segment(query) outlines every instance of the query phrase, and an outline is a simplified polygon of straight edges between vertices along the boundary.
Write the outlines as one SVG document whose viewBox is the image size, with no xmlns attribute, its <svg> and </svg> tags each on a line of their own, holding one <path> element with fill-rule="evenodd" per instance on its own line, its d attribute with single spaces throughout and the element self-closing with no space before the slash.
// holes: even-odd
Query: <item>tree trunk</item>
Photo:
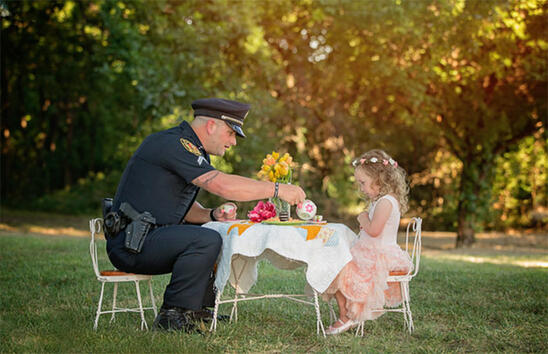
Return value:
<svg viewBox="0 0 548 354">
<path fill-rule="evenodd" d="M 467 212 L 466 208 L 463 207 L 464 202 L 460 201 L 458 208 L 458 227 L 456 243 L 456 248 L 469 247 L 475 242 L 475 232 L 474 230 L 475 218 Z"/>
<path fill-rule="evenodd" d="M 490 190 L 494 165 L 492 154 L 488 153 L 482 155 L 468 156 L 467 159 L 462 159 L 463 164 L 459 190 L 459 200 L 457 210 L 457 217 L 458 223 L 456 245 L 457 248 L 464 247 L 468 247 L 475 243 L 475 233 L 477 220 L 483 220 L 489 206 L 490 196 Z"/>
<path fill-rule="evenodd" d="M 8 73 L 6 65 L 7 53 L 7 33 L 5 33 L 11 29 L 2 29 L 0 40 L 0 72 L 1 78 L 0 88 L 1 86 L 0 95 L 0 113 L 2 118 L 0 121 L 0 146 L 1 150 L 0 154 L 0 200 L 6 200 L 8 195 L 8 176 L 7 169 L 9 165 L 8 160 L 10 158 L 9 154 L 9 150 L 7 146 L 7 132 L 4 131 L 7 127 L 6 122 L 9 115 L 8 111 L 9 107 L 9 103 L 7 99 L 8 95 Z"/>
<path fill-rule="evenodd" d="M 475 232 L 474 228 L 476 219 L 476 206 L 478 179 L 477 167 L 472 156 L 467 156 L 461 159 L 463 163 L 459 188 L 459 198 L 457 210 L 457 220 L 458 224 L 457 231 L 456 248 L 467 247 L 471 246 L 475 241 Z"/>
<path fill-rule="evenodd" d="M 64 186 L 70 186 L 73 182 L 72 159 L 72 151 L 73 131 L 74 119 L 72 113 L 69 108 L 66 121 L 67 126 L 66 143 L 66 158 L 64 162 Z"/>
</svg>

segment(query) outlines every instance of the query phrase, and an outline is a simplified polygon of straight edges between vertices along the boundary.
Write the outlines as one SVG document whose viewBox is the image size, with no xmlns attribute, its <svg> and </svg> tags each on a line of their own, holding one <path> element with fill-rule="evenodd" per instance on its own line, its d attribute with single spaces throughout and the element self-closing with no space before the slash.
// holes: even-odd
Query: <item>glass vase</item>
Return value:
<svg viewBox="0 0 548 354">
<path fill-rule="evenodd" d="M 291 211 L 291 207 L 289 203 L 279 198 L 270 198 L 270 201 L 274 204 L 276 211 L 278 217 L 279 217 L 280 221 L 287 221 L 290 219 Z"/>
</svg>

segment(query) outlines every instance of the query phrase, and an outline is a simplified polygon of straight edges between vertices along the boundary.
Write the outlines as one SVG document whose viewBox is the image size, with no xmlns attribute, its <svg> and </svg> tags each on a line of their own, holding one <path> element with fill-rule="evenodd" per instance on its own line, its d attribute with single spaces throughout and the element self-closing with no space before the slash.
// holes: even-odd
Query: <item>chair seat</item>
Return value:
<svg viewBox="0 0 548 354">
<path fill-rule="evenodd" d="M 403 276 L 408 274 L 410 272 L 401 270 L 394 270 L 396 271 L 391 271 L 389 272 L 389 276 Z"/>
<path fill-rule="evenodd" d="M 148 275 L 131 273 L 127 273 L 122 271 L 116 270 L 109 270 L 105 271 L 101 271 L 97 279 L 102 282 L 124 282 L 135 281 L 148 280 L 152 278 L 152 275 Z"/>
<path fill-rule="evenodd" d="M 105 276 L 127 276 L 136 275 L 133 273 L 127 273 L 122 271 L 116 270 L 105 270 L 107 271 L 102 271 L 101 270 L 100 275 Z"/>
</svg>

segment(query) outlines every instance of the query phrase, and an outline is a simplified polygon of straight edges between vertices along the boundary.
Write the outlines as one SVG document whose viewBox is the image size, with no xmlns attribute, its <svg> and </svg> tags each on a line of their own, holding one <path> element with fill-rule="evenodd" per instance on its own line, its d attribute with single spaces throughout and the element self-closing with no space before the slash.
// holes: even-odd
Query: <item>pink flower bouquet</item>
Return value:
<svg viewBox="0 0 548 354">
<path fill-rule="evenodd" d="M 253 210 L 249 211 L 247 215 L 250 221 L 255 222 L 260 222 L 272 218 L 276 216 L 276 212 L 274 204 L 270 202 L 259 201 L 253 209 Z"/>
</svg>

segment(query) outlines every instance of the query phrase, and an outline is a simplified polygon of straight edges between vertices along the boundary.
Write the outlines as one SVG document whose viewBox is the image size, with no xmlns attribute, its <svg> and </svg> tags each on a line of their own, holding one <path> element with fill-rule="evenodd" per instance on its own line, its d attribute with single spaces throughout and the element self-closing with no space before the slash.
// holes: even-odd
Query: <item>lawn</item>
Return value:
<svg viewBox="0 0 548 354">
<path fill-rule="evenodd" d="M 220 323 L 216 334 L 163 333 L 140 331 L 138 314 L 118 314 L 116 322 L 109 324 L 107 315 L 101 317 L 96 333 L 92 328 L 100 287 L 92 271 L 87 238 L 46 236 L 5 227 L 0 233 L 0 286 L 2 293 L 0 300 L 0 348 L 2 352 L 285 352 L 448 352 L 547 352 L 547 249 L 528 252 L 506 251 L 499 253 L 489 250 L 476 249 L 457 251 L 438 249 L 424 252 L 419 275 L 411 283 L 411 306 L 414 314 L 415 332 L 411 335 L 404 332 L 402 315 L 390 313 L 366 324 L 366 336 L 359 339 L 348 333 L 335 337 L 316 337 L 314 308 L 280 299 L 241 303 L 239 307 L 239 322 L 230 324 Z M 279 290 L 301 292 L 304 286 L 303 271 L 283 271 L 261 262 L 258 282 L 254 288 L 255 292 Z M 161 304 L 163 289 L 169 280 L 169 276 L 156 276 L 153 281 L 156 300 Z M 127 294 L 134 298 L 134 288 L 125 285 L 119 296 Z M 322 304 L 323 323 L 328 322 L 327 307 Z M 108 267 L 106 256 L 101 253 L 100 264 Z M 229 313 L 229 305 L 223 305 L 220 312 Z M 147 319 L 150 325 L 154 317 L 150 312 Z"/>
</svg>

